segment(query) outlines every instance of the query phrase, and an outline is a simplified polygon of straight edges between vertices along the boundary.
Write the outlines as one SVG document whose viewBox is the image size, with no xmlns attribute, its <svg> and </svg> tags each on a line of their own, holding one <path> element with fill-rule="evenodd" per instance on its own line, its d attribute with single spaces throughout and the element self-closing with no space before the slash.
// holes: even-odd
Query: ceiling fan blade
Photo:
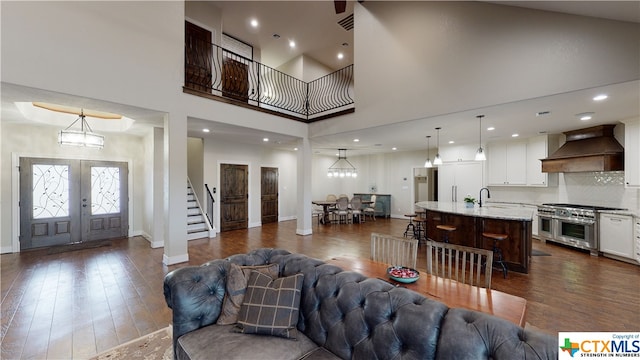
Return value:
<svg viewBox="0 0 640 360">
<path fill-rule="evenodd" d="M 334 5 L 336 14 L 339 14 L 345 12 L 346 8 L 346 5 L 347 1 L 345 0 L 334 0 Z"/>
</svg>

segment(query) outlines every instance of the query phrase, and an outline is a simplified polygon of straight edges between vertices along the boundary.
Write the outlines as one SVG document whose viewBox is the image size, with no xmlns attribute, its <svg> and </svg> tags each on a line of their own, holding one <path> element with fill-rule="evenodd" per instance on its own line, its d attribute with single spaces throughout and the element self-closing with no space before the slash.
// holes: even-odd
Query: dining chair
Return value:
<svg viewBox="0 0 640 360">
<path fill-rule="evenodd" d="M 368 205 L 364 210 L 363 208 L 363 212 L 365 216 L 365 220 L 367 215 L 371 216 L 371 217 L 375 222 L 376 202 L 376 195 L 374 194 L 375 195 L 371 195 L 370 200 L 372 203 Z"/>
<path fill-rule="evenodd" d="M 403 266 L 415 269 L 417 263 L 418 239 L 409 239 L 397 237 L 390 235 L 375 233 L 371 233 L 371 260 L 388 264 L 392 266 Z"/>
<path fill-rule="evenodd" d="M 312 220 L 314 216 L 318 218 L 318 226 L 321 223 L 324 216 L 324 211 L 323 207 L 317 205 L 313 205 L 312 210 Z"/>
<path fill-rule="evenodd" d="M 328 194 L 326 198 L 326 201 L 336 201 L 337 199 L 336 195 L 334 194 Z"/>
<path fill-rule="evenodd" d="M 359 224 L 364 222 L 362 209 L 362 205 L 361 198 L 358 196 L 354 196 L 351 200 L 351 206 L 350 211 L 351 215 L 350 215 L 352 219 L 358 218 L 358 220 Z"/>
<path fill-rule="evenodd" d="M 492 267 L 493 259 L 493 252 L 486 249 L 481 249 L 430 240 L 427 240 L 427 273 L 430 274 L 475 286 L 487 288 L 491 288 Z"/>
<path fill-rule="evenodd" d="M 339 198 L 343 198 L 343 197 L 348 199 L 348 198 L 347 194 L 341 194 L 337 197 Z"/>
<path fill-rule="evenodd" d="M 345 197 L 341 197 L 337 200 L 335 209 L 333 210 L 334 218 L 338 223 L 342 223 L 343 219 L 345 223 L 349 223 L 349 217 L 350 213 L 349 206 L 349 199 Z"/>
</svg>

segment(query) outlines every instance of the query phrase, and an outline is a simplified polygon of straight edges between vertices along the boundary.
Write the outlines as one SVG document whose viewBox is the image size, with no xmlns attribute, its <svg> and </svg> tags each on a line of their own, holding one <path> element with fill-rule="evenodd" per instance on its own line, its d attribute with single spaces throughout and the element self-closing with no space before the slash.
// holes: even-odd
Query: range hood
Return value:
<svg viewBox="0 0 640 360">
<path fill-rule="evenodd" d="M 624 170 L 624 149 L 616 139 L 613 134 L 613 130 L 616 125 L 602 125 L 588 128 L 566 132 L 566 142 L 555 152 L 545 159 L 542 159 L 542 172 L 550 173 L 567 172 L 614 171 Z"/>
</svg>

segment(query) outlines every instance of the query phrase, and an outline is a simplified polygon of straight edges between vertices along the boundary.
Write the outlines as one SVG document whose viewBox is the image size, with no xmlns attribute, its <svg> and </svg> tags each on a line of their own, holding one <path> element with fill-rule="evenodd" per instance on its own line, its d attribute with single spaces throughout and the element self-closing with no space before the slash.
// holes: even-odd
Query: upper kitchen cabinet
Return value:
<svg viewBox="0 0 640 360">
<path fill-rule="evenodd" d="M 523 186 L 527 184 L 527 141 L 513 141 L 511 142 L 497 142 L 488 144 L 487 149 L 487 179 L 488 185 L 499 186 Z"/>
<path fill-rule="evenodd" d="M 528 139 L 505 142 L 496 142 L 488 144 L 487 149 L 487 184 L 490 186 L 525 186 L 538 187 L 557 186 L 558 182 L 558 175 L 554 173 L 543 173 L 540 159 L 546 158 L 549 154 L 554 152 L 558 147 L 558 136 L 539 135 Z"/>
<path fill-rule="evenodd" d="M 625 185 L 628 187 L 640 187 L 640 120 L 636 119 L 632 121 L 624 121 L 625 127 L 625 141 L 624 148 L 625 164 L 624 168 L 625 174 Z"/>
<path fill-rule="evenodd" d="M 542 172 L 542 168 L 541 159 L 547 158 L 547 156 L 557 150 L 559 141 L 558 136 L 540 135 L 528 139 L 527 146 L 527 156 L 526 160 L 527 166 L 527 186 L 537 187 L 558 186 L 558 173 L 546 173 Z"/>
</svg>

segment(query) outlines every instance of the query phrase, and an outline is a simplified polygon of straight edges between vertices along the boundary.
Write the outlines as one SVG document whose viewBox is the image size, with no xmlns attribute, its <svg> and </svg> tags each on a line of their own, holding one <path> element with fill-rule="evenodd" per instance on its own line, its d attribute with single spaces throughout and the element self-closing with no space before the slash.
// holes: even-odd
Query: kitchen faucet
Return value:
<svg viewBox="0 0 640 360">
<path fill-rule="evenodd" d="M 487 194 L 487 199 L 490 198 L 490 192 L 488 188 L 484 187 L 485 188 L 481 188 L 479 194 L 479 202 L 478 200 L 479 207 L 482 207 L 482 191 L 485 190 L 486 190 Z"/>
</svg>

